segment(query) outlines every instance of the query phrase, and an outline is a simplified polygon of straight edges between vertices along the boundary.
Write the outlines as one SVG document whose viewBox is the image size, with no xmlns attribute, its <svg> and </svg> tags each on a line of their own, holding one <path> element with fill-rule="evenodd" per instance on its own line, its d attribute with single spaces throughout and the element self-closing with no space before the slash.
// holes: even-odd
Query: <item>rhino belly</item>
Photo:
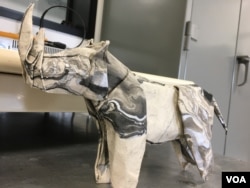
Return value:
<svg viewBox="0 0 250 188">
<path fill-rule="evenodd" d="M 183 134 L 182 123 L 180 114 L 177 103 L 178 97 L 178 91 L 173 85 L 169 84 L 163 84 L 147 82 L 143 82 L 141 86 L 143 89 L 146 97 L 147 105 L 147 138 L 148 142 L 153 143 L 161 143 L 173 140 L 179 138 Z"/>
</svg>

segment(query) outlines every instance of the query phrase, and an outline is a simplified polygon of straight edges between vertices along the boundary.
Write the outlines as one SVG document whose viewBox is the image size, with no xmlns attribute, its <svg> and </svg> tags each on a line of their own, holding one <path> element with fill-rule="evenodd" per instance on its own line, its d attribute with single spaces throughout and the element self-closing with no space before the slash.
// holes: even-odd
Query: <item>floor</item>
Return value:
<svg viewBox="0 0 250 188">
<path fill-rule="evenodd" d="M 93 167 L 95 161 L 98 137 L 97 131 L 93 125 L 94 121 L 85 114 L 76 114 L 73 117 L 71 113 L 0 113 L 0 188 L 69 188 L 111 188 L 110 184 L 96 184 L 94 178 L 94 171 Z M 191 168 L 187 171 L 182 171 L 178 163 L 170 143 L 166 143 L 161 145 L 147 145 L 147 150 L 142 165 L 138 188 L 164 188 L 168 187 L 175 188 L 217 188 L 221 187 L 221 171 L 250 171 L 250 164 L 237 160 L 215 155 L 215 162 L 214 169 L 207 182 L 203 183 L 198 174 L 196 168 Z"/>
</svg>

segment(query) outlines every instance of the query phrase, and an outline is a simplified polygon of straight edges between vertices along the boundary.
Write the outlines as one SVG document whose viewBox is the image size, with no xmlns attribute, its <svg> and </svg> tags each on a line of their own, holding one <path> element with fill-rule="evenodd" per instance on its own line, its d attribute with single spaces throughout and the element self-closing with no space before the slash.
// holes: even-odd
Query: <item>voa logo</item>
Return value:
<svg viewBox="0 0 250 188">
<path fill-rule="evenodd" d="M 226 176 L 227 183 L 233 183 L 238 184 L 245 183 L 246 184 L 247 183 L 245 177 L 243 176 Z"/>
</svg>

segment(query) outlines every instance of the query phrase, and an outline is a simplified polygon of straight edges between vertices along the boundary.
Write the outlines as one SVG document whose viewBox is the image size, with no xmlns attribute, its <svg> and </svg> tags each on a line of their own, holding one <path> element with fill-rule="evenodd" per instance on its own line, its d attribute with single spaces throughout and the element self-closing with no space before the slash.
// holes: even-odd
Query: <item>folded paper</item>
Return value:
<svg viewBox="0 0 250 188">
<path fill-rule="evenodd" d="M 118 188 L 133 188 L 137 186 L 140 169 L 147 141 L 152 144 L 172 141 L 180 163 L 185 168 L 189 163 L 196 165 L 203 179 L 205 180 L 213 164 L 213 155 L 211 143 L 213 118 L 215 113 L 226 130 L 226 125 L 219 109 L 218 105 L 212 95 L 207 92 L 197 85 L 191 84 L 186 85 L 156 82 L 136 74 L 131 71 L 108 51 L 109 41 L 104 41 L 95 43 L 91 40 L 85 41 L 83 45 L 79 47 L 71 49 L 66 49 L 60 52 L 53 54 L 44 53 L 44 28 L 40 28 L 37 34 L 33 38 L 32 27 L 32 13 L 34 4 L 31 4 L 25 13 L 20 31 L 19 51 L 25 82 L 32 87 L 40 89 L 46 92 L 78 95 L 83 97 L 86 101 L 89 113 L 97 119 L 97 123 L 100 133 L 100 138 L 95 166 L 95 175 L 97 183 L 112 183 L 113 187 Z"/>
</svg>

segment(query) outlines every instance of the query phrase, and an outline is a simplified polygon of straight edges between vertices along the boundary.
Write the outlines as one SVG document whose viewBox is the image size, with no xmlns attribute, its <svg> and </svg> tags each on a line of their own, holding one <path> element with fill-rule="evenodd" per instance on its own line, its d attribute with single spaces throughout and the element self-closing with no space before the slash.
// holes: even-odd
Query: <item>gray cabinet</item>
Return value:
<svg viewBox="0 0 250 188">
<path fill-rule="evenodd" d="M 228 120 L 228 115 L 230 107 L 230 96 L 233 77 L 233 71 L 235 60 L 235 54 L 238 28 L 240 5 L 240 0 L 192 0 L 192 14 L 189 16 L 191 21 L 196 28 L 197 41 L 191 40 L 190 42 L 189 51 L 184 51 L 181 53 L 186 53 L 185 65 L 185 74 L 179 76 L 182 78 L 195 81 L 198 84 L 205 88 L 214 95 L 221 109 L 225 119 Z M 212 142 L 215 152 L 221 154 L 224 152 L 225 140 L 225 134 L 216 118 L 213 129 L 213 138 Z"/>
<path fill-rule="evenodd" d="M 250 80 L 245 85 L 238 87 L 237 83 L 241 82 L 247 70 L 243 65 L 239 66 L 236 57 L 240 55 L 250 55 L 250 2 L 245 0 L 148 0 L 110 0 L 105 2 L 102 32 L 102 41 L 107 39 L 111 41 L 110 51 L 124 63 L 133 70 L 143 72 L 184 79 L 191 80 L 213 93 L 222 110 L 223 114 L 229 125 L 229 134 L 225 137 L 224 132 L 216 118 L 213 130 L 213 140 L 212 142 L 215 153 L 224 154 L 228 156 L 248 161 L 250 161 L 250 148 L 248 145 L 250 138 L 249 116 L 250 96 Z M 191 34 L 185 30 L 187 21 L 191 21 Z"/>
<path fill-rule="evenodd" d="M 247 77 L 247 82 L 243 85 L 240 84 L 245 81 L 244 80 L 249 68 L 242 64 L 238 64 L 237 58 L 234 63 L 234 72 L 233 74 L 234 78 L 232 90 L 232 95 L 230 112 L 229 117 L 229 132 L 226 144 L 226 155 L 241 159 L 245 161 L 250 161 L 250 108 L 250 79 Z M 246 0 L 243 0 L 240 14 L 239 23 L 239 33 L 237 43 L 236 53 L 236 57 L 243 56 L 250 56 L 250 1 Z"/>
<path fill-rule="evenodd" d="M 223 130 L 219 127 L 219 124 L 216 120 L 213 131 L 213 146 L 216 153 L 223 153 L 228 156 L 246 161 L 250 161 L 250 148 L 249 144 L 250 138 L 249 116 L 250 98 L 250 82 L 245 83 L 242 87 L 237 85 L 242 83 L 246 73 L 248 72 L 248 68 L 244 64 L 238 65 L 237 57 L 243 55 L 250 56 L 250 2 L 246 0 L 212 0 L 208 1 L 204 0 L 193 0 L 190 19 L 197 28 L 198 36 L 197 41 L 190 41 L 190 50 L 181 52 L 186 54 L 186 59 L 179 63 L 185 63 L 185 74 L 181 75 L 185 79 L 192 80 L 206 88 L 215 95 L 229 126 L 229 132 L 226 138 L 223 134 Z"/>
</svg>

